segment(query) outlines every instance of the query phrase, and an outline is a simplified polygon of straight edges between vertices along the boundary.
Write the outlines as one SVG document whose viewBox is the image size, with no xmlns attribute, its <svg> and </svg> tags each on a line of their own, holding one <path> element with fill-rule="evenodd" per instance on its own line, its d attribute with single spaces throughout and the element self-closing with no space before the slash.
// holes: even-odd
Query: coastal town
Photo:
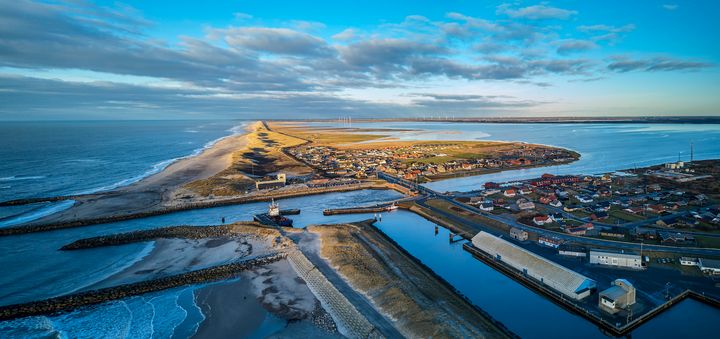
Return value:
<svg viewBox="0 0 720 339">
<path fill-rule="evenodd" d="M 366 178 L 373 176 L 377 172 L 383 172 L 399 176 L 405 179 L 425 181 L 429 179 L 462 174 L 486 172 L 534 166 L 546 166 L 567 163 L 577 159 L 578 154 L 563 149 L 522 144 L 498 143 L 476 143 L 444 141 L 439 142 L 405 143 L 401 142 L 376 146 L 370 143 L 348 147 L 304 145 L 287 149 L 288 154 L 305 163 L 322 173 L 332 177 L 345 177 Z"/>
</svg>

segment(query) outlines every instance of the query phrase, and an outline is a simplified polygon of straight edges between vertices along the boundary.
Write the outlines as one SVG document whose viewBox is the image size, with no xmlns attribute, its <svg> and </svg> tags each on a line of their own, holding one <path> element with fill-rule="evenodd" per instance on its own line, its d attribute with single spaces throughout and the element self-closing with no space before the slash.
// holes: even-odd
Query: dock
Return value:
<svg viewBox="0 0 720 339">
<path fill-rule="evenodd" d="M 327 209 L 323 210 L 323 215 L 327 216 L 331 215 L 348 214 L 374 213 L 388 212 L 398 208 L 398 207 L 392 204 L 380 204 L 373 206 L 355 207 L 347 208 L 331 209 Z"/>
</svg>

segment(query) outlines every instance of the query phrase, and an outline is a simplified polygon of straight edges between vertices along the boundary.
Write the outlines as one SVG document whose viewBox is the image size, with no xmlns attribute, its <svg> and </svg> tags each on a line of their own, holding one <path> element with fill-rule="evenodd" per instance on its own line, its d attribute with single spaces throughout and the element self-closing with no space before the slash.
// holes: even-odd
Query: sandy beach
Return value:
<svg viewBox="0 0 720 339">
<path fill-rule="evenodd" d="M 334 327 L 332 320 L 306 285 L 296 274 L 287 261 L 283 260 L 241 274 L 238 280 L 229 283 L 215 284 L 196 290 L 196 301 L 206 318 L 200 325 L 196 333 L 195 338 L 218 338 L 229 337 L 258 338 L 270 336 L 280 337 L 297 336 L 296 331 L 304 332 L 310 337 L 339 337 Z"/>
<path fill-rule="evenodd" d="M 267 242 L 251 236 L 227 238 L 186 239 L 176 238 L 155 240 L 153 250 L 145 257 L 124 270 L 88 288 L 95 289 L 159 278 L 165 276 L 178 274 L 245 259 L 252 256 L 265 255 L 271 253 L 271 245 Z"/>
</svg>

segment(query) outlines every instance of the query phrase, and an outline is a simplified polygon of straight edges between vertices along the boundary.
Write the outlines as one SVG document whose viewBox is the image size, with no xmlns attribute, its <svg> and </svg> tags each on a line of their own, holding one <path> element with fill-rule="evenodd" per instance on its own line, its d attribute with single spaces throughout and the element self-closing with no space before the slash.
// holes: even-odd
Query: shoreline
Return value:
<svg viewBox="0 0 720 339">
<path fill-rule="evenodd" d="M 55 213 L 16 225 L 20 227 L 26 225 L 68 222 L 81 220 L 146 212 L 159 208 L 173 199 L 172 193 L 187 183 L 197 180 L 207 178 L 220 172 L 230 166 L 232 162 L 232 153 L 246 145 L 249 131 L 257 127 L 258 122 L 243 127 L 245 132 L 232 134 L 215 140 L 210 147 L 204 148 L 198 154 L 185 156 L 169 164 L 162 170 L 133 183 L 112 190 L 80 195 L 70 195 L 58 197 L 36 198 L 26 199 L 4 202 L 1 206 L 9 206 L 21 204 L 48 201 L 74 200 L 75 202 L 71 207 Z"/>
</svg>

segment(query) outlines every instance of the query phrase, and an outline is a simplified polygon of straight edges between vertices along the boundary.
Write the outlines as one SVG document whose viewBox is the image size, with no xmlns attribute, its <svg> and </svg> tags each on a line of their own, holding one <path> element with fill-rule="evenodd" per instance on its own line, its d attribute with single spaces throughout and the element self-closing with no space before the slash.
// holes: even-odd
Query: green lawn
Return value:
<svg viewBox="0 0 720 339">
<path fill-rule="evenodd" d="M 622 220 L 620 221 L 622 222 L 631 222 L 645 219 L 645 217 L 626 212 L 620 209 L 614 207 L 610 209 L 609 214 L 611 217 Z"/>
</svg>

